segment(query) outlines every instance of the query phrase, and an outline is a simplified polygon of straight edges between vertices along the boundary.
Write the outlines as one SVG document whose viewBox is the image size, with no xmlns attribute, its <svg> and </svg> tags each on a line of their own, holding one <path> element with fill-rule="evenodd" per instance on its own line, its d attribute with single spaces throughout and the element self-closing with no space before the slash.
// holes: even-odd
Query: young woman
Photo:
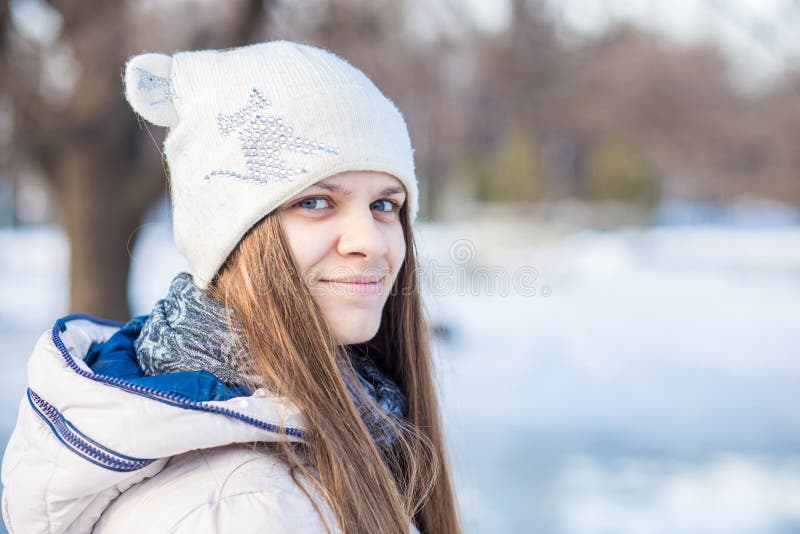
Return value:
<svg viewBox="0 0 800 534">
<path fill-rule="evenodd" d="M 433 381 L 426 323 L 421 305 L 413 232 L 418 200 L 411 145 L 402 115 L 362 72 L 330 52 L 304 44 L 276 41 L 227 50 L 135 55 L 125 70 L 126 97 L 136 112 L 151 123 L 170 128 L 165 144 L 176 243 L 188 261 L 190 272 L 179 273 L 152 312 L 122 324 L 78 314 L 64 317 L 39 338 L 28 363 L 29 389 L 19 408 L 18 422 L 2 462 L 2 515 L 10 533 L 312 533 L 459 533 Z"/>
</svg>

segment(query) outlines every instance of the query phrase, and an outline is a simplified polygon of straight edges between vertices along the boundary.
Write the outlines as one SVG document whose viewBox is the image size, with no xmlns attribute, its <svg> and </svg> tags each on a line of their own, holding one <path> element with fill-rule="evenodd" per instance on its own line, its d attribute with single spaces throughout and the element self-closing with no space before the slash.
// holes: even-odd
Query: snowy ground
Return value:
<svg viewBox="0 0 800 534">
<path fill-rule="evenodd" d="M 420 224 L 418 238 L 427 309 L 446 334 L 435 342 L 443 406 L 464 522 L 469 533 L 774 533 L 800 532 L 800 247 L 800 226 L 745 228 L 730 226 L 697 226 L 565 232 L 517 222 L 474 225 Z M 66 242 L 57 230 L 0 231 L 0 349 L 3 355 L 0 439 L 5 440 L 13 424 L 18 400 L 24 389 L 24 361 L 36 338 L 66 308 Z M 156 299 L 165 293 L 171 276 L 186 265 L 171 245 L 169 230 L 158 222 L 141 228 L 134 251 L 130 286 L 134 313 L 147 313 Z"/>
</svg>

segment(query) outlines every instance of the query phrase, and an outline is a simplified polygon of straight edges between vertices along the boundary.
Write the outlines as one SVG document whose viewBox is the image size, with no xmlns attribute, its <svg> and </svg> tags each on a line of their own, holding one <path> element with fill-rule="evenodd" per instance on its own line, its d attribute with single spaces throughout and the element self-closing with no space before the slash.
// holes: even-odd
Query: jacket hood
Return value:
<svg viewBox="0 0 800 534">
<path fill-rule="evenodd" d="M 244 388 L 229 386 L 207 371 L 173 373 L 146 377 L 138 366 L 133 345 L 148 316 L 138 316 L 123 324 L 77 313 L 57 320 L 52 329 L 41 334 L 28 361 L 28 391 L 20 403 L 17 424 L 6 449 L 2 467 L 2 515 L 11 533 L 58 532 L 89 532 L 107 505 L 125 489 L 159 472 L 171 456 L 194 450 L 255 441 L 302 441 L 304 421 L 301 412 L 284 397 L 275 396 L 263 388 L 252 392 Z"/>
</svg>

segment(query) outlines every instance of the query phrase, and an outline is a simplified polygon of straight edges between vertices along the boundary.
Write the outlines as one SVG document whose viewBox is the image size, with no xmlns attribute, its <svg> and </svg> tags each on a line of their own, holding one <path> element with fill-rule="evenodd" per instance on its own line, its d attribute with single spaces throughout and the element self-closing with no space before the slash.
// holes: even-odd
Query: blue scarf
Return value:
<svg viewBox="0 0 800 534">
<path fill-rule="evenodd" d="M 236 323 L 235 315 L 194 284 L 191 274 L 182 271 L 173 279 L 167 296 L 156 303 L 134 345 L 138 362 L 146 375 L 156 375 L 175 372 L 207 370 L 229 385 L 236 386 L 262 385 L 263 381 L 253 369 L 251 360 L 244 349 L 235 343 L 237 337 L 244 339 L 240 326 Z M 359 383 L 344 380 L 358 411 L 379 448 L 389 448 L 397 437 L 391 430 L 357 394 L 357 388 L 363 388 L 385 414 L 395 418 L 405 418 L 406 402 L 404 393 L 391 379 L 383 374 L 369 357 L 348 346 L 348 353 Z M 235 335 L 228 326 L 227 310 L 232 318 Z"/>
</svg>

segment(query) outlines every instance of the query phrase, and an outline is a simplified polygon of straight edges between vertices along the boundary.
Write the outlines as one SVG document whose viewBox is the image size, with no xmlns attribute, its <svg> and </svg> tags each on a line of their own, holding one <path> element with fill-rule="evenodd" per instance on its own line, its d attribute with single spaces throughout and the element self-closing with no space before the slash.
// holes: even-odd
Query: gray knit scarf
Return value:
<svg viewBox="0 0 800 534">
<path fill-rule="evenodd" d="M 207 370 L 229 385 L 240 386 L 261 385 L 262 381 L 252 368 L 245 350 L 235 343 L 236 337 L 229 329 L 226 314 L 226 308 L 194 284 L 191 274 L 182 271 L 173 279 L 167 296 L 156 303 L 134 345 L 138 362 L 146 375 L 156 375 L 174 372 Z M 356 393 L 356 388 L 363 388 L 385 414 L 398 419 L 405 417 L 406 401 L 404 393 L 392 380 L 381 372 L 370 358 L 348 345 L 348 353 L 358 378 L 358 384 L 345 380 L 350 394 L 376 445 L 383 449 L 391 447 L 397 437 L 391 430 Z M 235 320 L 235 314 L 230 310 L 236 332 L 240 334 L 241 330 Z"/>
</svg>

